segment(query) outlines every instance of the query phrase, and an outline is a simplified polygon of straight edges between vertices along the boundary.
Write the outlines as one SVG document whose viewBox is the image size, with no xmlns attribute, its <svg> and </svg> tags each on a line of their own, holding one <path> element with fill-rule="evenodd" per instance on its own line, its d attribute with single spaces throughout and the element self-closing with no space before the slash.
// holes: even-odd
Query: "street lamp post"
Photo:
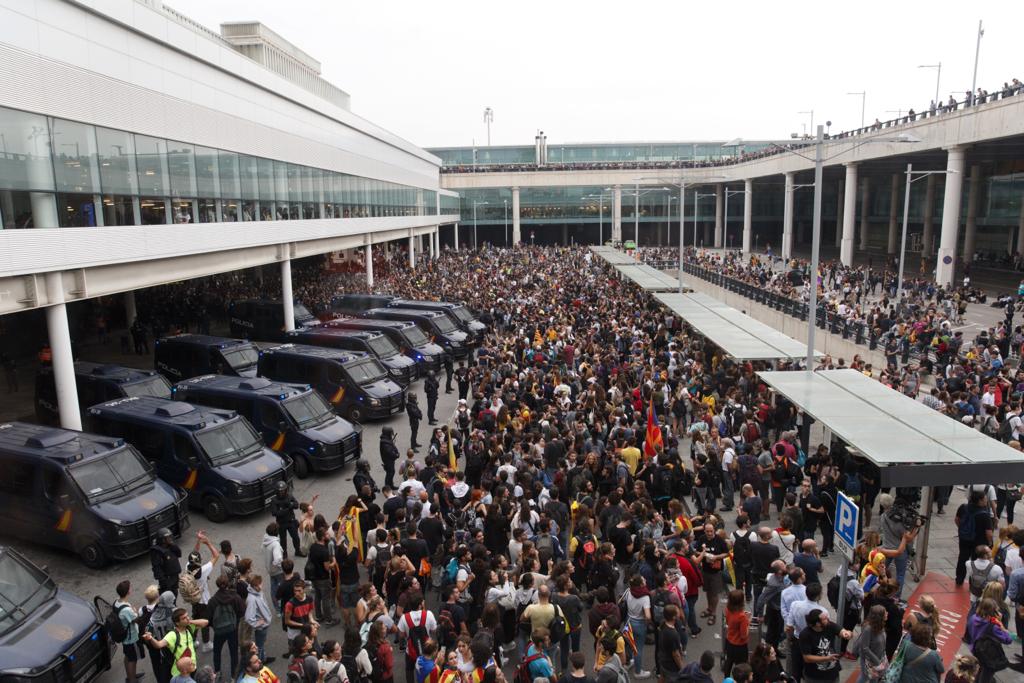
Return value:
<svg viewBox="0 0 1024 683">
<path fill-rule="evenodd" d="M 473 249 L 476 250 L 477 248 L 477 207 L 481 205 L 486 205 L 489 203 L 486 201 L 480 201 L 474 200 L 473 205 Z"/>
<path fill-rule="evenodd" d="M 955 172 L 951 170 L 921 171 L 914 172 L 912 163 L 907 163 L 904 206 L 898 277 L 897 294 L 896 298 L 898 303 L 902 303 L 903 295 L 904 264 L 908 225 L 911 188 L 912 183 L 916 181 L 931 175 L 943 175 Z"/>
<path fill-rule="evenodd" d="M 939 61 L 937 64 L 930 64 L 920 65 L 916 68 L 933 68 L 937 69 L 936 82 L 935 98 L 934 101 L 937 107 L 941 105 L 939 99 L 941 72 L 942 65 Z"/>
<path fill-rule="evenodd" d="M 865 118 L 866 96 L 866 91 L 862 91 L 858 92 L 850 92 L 846 95 L 856 95 L 862 97 L 861 129 L 865 126 Z"/>
<path fill-rule="evenodd" d="M 493 120 L 493 109 L 489 106 L 485 108 L 483 115 L 483 119 L 487 127 L 487 143 L 489 147 L 491 143 L 490 127 Z"/>
<path fill-rule="evenodd" d="M 972 104 L 976 103 L 976 85 L 978 64 L 980 52 L 980 41 L 984 34 L 984 30 L 982 26 L 982 20 L 979 20 L 976 47 L 976 53 L 975 57 L 972 81 L 972 85 L 970 101 Z"/>
</svg>

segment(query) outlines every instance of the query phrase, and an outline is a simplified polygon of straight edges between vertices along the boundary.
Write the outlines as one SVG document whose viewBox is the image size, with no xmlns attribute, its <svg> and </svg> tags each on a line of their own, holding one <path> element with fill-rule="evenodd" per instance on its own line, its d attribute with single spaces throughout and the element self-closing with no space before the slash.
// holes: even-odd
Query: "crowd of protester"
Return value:
<svg viewBox="0 0 1024 683">
<path fill-rule="evenodd" d="M 524 247 L 513 250 L 450 251 L 412 271 L 397 262 L 376 288 L 399 295 L 465 301 L 490 328 L 483 342 L 453 376 L 459 407 L 449 423 L 436 425 L 425 448 L 411 443 L 403 458 L 388 427 L 379 445 L 386 480 L 374 480 L 365 461 L 357 464 L 351 495 L 333 519 L 312 500 L 298 502 L 284 486 L 274 498 L 260 557 L 239 558 L 228 539 L 216 544 L 201 533 L 183 550 L 167 534 L 152 551 L 155 585 L 146 589 L 141 630 L 128 581 L 117 585 L 128 681 L 135 679 L 139 652 L 147 650 L 157 683 L 188 683 L 203 677 L 269 683 L 287 677 L 302 683 L 477 683 L 530 682 L 622 683 L 655 675 L 665 683 L 837 681 L 845 657 L 867 682 L 898 662 L 907 670 L 898 681 L 987 682 L 1007 661 L 1011 608 L 1017 633 L 1024 633 L 1024 572 L 1019 551 L 1024 535 L 1012 524 L 1018 486 L 973 486 L 955 513 L 960 552 L 955 579 L 970 586 L 972 606 L 965 636 L 973 653 L 944 663 L 935 648 L 941 626 L 934 600 L 926 595 L 910 606 L 900 601 L 919 524 L 919 489 L 882 490 L 878 468 L 836 442 L 811 445 L 807 423 L 783 397 L 772 398 L 751 363 L 735 363 L 640 291 L 619 281 L 585 249 Z M 847 576 L 829 575 L 821 560 L 833 551 L 832 522 L 838 490 L 856 499 L 864 511 L 862 540 Z M 276 668 L 265 646 L 269 628 L 286 628 L 290 650 Z M 720 650 L 691 649 L 689 641 L 706 629 L 723 629 Z M 992 399 L 1016 407 L 1020 393 L 996 383 Z M 1019 450 L 1019 417 L 1008 443 Z M 189 674 L 210 655 L 213 667 Z M 844 614 L 836 615 L 840 591 L 846 596 Z"/>
</svg>

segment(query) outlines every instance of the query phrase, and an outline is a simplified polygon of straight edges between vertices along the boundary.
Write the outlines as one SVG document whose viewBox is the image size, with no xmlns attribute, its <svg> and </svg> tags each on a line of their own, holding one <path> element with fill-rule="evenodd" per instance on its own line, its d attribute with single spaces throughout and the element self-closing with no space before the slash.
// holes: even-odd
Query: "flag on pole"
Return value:
<svg viewBox="0 0 1024 683">
<path fill-rule="evenodd" d="M 646 434 L 644 444 L 644 451 L 645 455 L 652 457 L 657 454 L 656 446 L 663 446 L 663 440 L 662 435 L 653 406 L 653 396 L 650 401 L 649 406 Z"/>
<path fill-rule="evenodd" d="M 634 655 L 637 653 L 637 647 L 635 639 L 629 620 L 627 619 L 620 629 L 620 632 L 624 639 L 627 645 L 632 651 Z"/>
<path fill-rule="evenodd" d="M 446 427 L 448 446 L 448 451 L 449 467 L 454 471 L 458 471 L 457 459 L 454 447 L 454 441 L 452 437 L 450 426 Z"/>
<path fill-rule="evenodd" d="M 364 559 L 363 535 L 360 528 L 359 517 L 359 508 L 353 506 L 349 510 L 347 514 L 339 520 L 341 524 L 342 531 L 349 543 L 349 548 L 356 549 L 360 564 Z"/>
</svg>

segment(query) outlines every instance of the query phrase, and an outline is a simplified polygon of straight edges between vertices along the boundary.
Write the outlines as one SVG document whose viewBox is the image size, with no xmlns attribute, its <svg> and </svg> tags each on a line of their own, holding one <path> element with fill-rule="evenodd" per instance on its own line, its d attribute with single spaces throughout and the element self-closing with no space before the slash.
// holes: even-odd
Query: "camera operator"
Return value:
<svg viewBox="0 0 1024 683">
<path fill-rule="evenodd" d="M 901 504 L 897 504 L 891 494 L 884 493 L 879 495 L 877 499 L 880 511 L 879 528 L 882 539 L 881 552 L 886 556 L 887 567 L 890 561 L 895 564 L 897 582 L 899 586 L 897 597 L 901 596 L 904 584 L 909 555 L 907 547 L 916 537 L 921 525 L 915 522 L 918 518 L 910 513 Z"/>
</svg>

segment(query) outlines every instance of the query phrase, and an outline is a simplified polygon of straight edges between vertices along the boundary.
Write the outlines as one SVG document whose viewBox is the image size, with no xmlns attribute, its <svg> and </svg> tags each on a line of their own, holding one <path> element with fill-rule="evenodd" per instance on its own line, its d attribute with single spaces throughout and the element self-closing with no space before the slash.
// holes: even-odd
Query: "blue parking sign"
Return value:
<svg viewBox="0 0 1024 683">
<path fill-rule="evenodd" d="M 838 492 L 838 496 L 834 526 L 834 543 L 841 550 L 848 561 L 852 562 L 854 550 L 857 542 L 857 534 L 859 515 L 859 506 L 842 492 Z"/>
</svg>

